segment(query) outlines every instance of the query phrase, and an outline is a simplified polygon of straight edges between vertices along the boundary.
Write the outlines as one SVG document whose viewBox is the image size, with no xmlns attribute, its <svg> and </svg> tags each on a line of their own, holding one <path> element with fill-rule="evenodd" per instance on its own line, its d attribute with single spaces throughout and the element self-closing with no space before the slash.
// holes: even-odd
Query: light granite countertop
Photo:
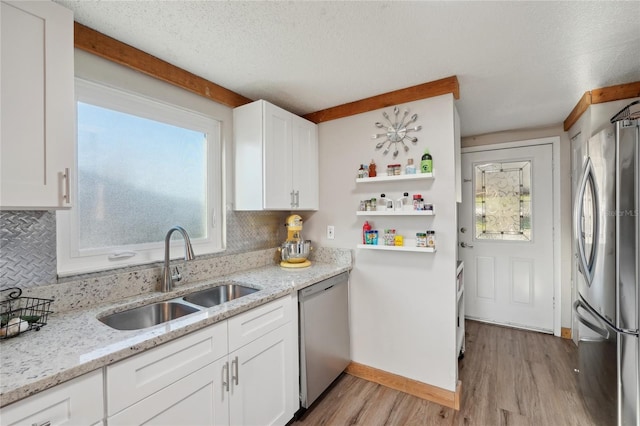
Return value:
<svg viewBox="0 0 640 426">
<path fill-rule="evenodd" d="M 169 293 L 154 292 L 72 311 L 51 315 L 46 326 L 39 331 L 32 331 L 14 338 L 0 341 L 1 362 L 0 367 L 0 407 L 4 406 L 84 374 L 90 372 L 233 316 L 343 272 L 350 270 L 352 265 L 314 262 L 308 269 L 287 269 L 274 265 L 261 267 L 182 286 Z M 96 320 L 98 316 L 147 304 L 153 302 L 173 299 L 194 291 L 222 284 L 228 282 L 238 282 L 261 290 L 232 301 L 152 327 L 133 331 L 117 331 Z"/>
</svg>

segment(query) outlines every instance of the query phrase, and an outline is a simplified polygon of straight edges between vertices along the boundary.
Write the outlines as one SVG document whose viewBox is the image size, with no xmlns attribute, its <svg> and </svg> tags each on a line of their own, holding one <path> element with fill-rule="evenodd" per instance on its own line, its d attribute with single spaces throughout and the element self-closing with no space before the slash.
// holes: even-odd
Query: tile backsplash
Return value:
<svg viewBox="0 0 640 426">
<path fill-rule="evenodd" d="M 145 269 L 150 265 L 140 266 L 91 274 L 86 274 L 58 279 L 56 271 L 56 228 L 55 211 L 1 211 L 0 216 L 0 290 L 16 286 L 26 289 L 90 277 L 104 276 L 129 270 Z M 218 254 L 199 256 L 203 258 L 224 256 L 275 247 L 279 246 L 286 237 L 286 231 L 284 224 L 288 212 L 238 212 L 228 209 L 226 213 L 227 229 L 227 251 Z"/>
</svg>

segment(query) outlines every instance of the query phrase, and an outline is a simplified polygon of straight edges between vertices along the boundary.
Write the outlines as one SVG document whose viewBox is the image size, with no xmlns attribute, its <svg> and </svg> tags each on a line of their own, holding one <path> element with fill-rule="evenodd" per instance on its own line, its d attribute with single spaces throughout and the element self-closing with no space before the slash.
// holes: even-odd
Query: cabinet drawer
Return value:
<svg viewBox="0 0 640 426">
<path fill-rule="evenodd" d="M 222 359 L 206 366 L 177 381 L 156 393 L 136 403 L 113 416 L 107 419 L 107 426 L 154 425 L 177 425 L 186 426 L 217 425 L 228 424 L 228 403 L 224 394 L 223 374 L 222 374 L 226 359 Z"/>
<path fill-rule="evenodd" d="M 288 322 L 292 320 L 292 300 L 291 296 L 287 296 L 261 306 L 255 308 L 231 318 L 228 320 L 229 342 L 229 353 L 245 345 Z"/>
<path fill-rule="evenodd" d="M 188 335 L 107 367 L 107 399 L 108 415 L 112 416 L 127 407 L 162 389 L 212 362 L 228 354 L 227 337 L 227 322 L 223 321 L 205 329 Z"/>
<path fill-rule="evenodd" d="M 0 410 L 0 416 L 3 426 L 22 425 L 38 425 L 50 422 L 50 426 L 90 424 L 94 424 L 103 418 L 103 381 L 102 370 L 98 370 L 64 383 L 15 403 Z"/>
</svg>

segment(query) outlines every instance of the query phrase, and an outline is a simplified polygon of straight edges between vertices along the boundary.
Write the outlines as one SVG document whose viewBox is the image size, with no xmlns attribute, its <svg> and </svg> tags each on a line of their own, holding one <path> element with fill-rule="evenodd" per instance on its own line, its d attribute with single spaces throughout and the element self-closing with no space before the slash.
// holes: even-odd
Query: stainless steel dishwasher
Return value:
<svg viewBox="0 0 640 426">
<path fill-rule="evenodd" d="M 300 394 L 302 408 L 308 408 L 340 374 L 350 362 L 350 348 L 348 302 L 348 273 L 343 273 L 339 275 L 320 282 L 299 291 L 300 374 L 301 396 Z"/>
</svg>

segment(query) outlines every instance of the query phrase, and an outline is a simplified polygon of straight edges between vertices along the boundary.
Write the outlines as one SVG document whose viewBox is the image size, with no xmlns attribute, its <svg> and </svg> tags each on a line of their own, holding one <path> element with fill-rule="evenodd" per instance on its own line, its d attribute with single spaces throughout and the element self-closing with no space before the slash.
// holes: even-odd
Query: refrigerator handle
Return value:
<svg viewBox="0 0 640 426">
<path fill-rule="evenodd" d="M 582 215 L 584 204 L 584 197 L 587 185 L 590 181 L 592 190 L 594 207 L 593 212 L 594 212 L 593 241 L 592 246 L 597 246 L 599 243 L 599 194 L 593 178 L 593 165 L 589 157 L 585 164 L 583 173 L 578 188 L 576 198 L 574 201 L 574 229 L 577 240 L 579 268 L 590 287 L 593 277 L 593 273 L 592 268 L 595 263 L 597 252 L 588 260 L 585 251 L 585 242 L 583 236 L 584 231 L 583 226 Z"/>
<path fill-rule="evenodd" d="M 605 339 L 609 339 L 609 332 L 606 327 L 602 325 L 602 324 L 597 318 L 592 315 L 592 317 L 600 323 L 599 325 L 594 324 L 581 314 L 579 310 L 581 308 L 590 313 L 590 311 L 587 305 L 583 303 L 579 298 L 573 304 L 573 309 L 577 319 L 580 322 L 598 334 Z"/>
<path fill-rule="evenodd" d="M 595 310 L 581 299 L 579 295 L 578 298 L 573 304 L 573 309 L 579 321 L 597 333 L 604 337 L 609 335 L 608 329 L 610 329 L 617 333 L 633 336 L 640 336 L 640 331 L 637 329 L 629 329 L 617 327 L 613 324 L 600 316 Z M 578 310 L 580 307 L 590 314 L 591 317 L 598 321 L 598 325 L 596 325 L 580 314 Z"/>
</svg>

